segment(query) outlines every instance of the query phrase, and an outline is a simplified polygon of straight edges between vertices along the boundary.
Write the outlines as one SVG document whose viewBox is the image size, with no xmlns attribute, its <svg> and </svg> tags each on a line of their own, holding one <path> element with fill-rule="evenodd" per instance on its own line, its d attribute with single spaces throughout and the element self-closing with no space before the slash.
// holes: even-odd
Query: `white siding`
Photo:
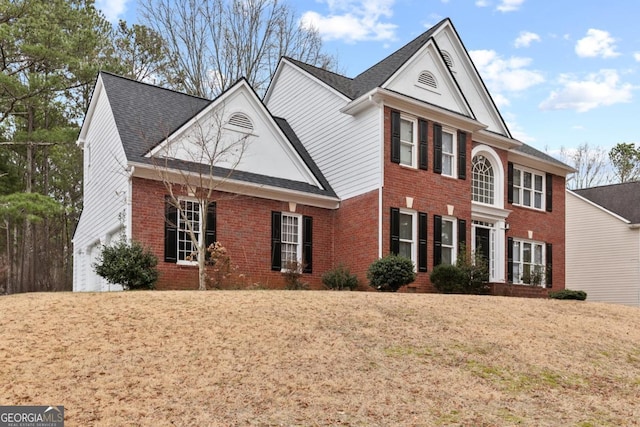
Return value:
<svg viewBox="0 0 640 427">
<path fill-rule="evenodd" d="M 585 291 L 588 295 L 587 300 L 640 306 L 640 229 L 632 229 L 622 220 L 599 208 L 570 192 L 567 192 L 566 203 L 566 288 Z"/>
<path fill-rule="evenodd" d="M 267 106 L 274 116 L 285 117 L 339 197 L 344 199 L 368 192 L 380 187 L 380 151 L 382 144 L 380 112 L 379 108 L 371 108 L 355 116 L 342 113 L 338 111 L 347 104 L 348 100 L 288 64 L 283 67 L 274 83 L 267 102 Z"/>
<path fill-rule="evenodd" d="M 83 212 L 74 236 L 74 276 L 73 287 L 74 291 L 101 291 L 104 285 L 91 266 L 102 244 L 108 242 L 113 236 L 118 234 L 126 222 L 126 203 L 129 186 L 125 155 L 106 94 L 101 86 L 94 95 L 95 109 L 83 126 L 88 126 L 84 146 L 84 189 Z"/>
</svg>

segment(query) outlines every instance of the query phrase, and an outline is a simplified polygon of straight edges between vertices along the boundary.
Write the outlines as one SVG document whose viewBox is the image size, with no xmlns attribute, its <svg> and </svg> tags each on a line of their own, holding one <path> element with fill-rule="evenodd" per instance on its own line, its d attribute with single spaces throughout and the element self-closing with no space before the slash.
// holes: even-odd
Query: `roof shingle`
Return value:
<svg viewBox="0 0 640 427">
<path fill-rule="evenodd" d="M 577 194 L 628 220 L 633 224 L 640 224 L 640 181 L 632 182 L 587 188 L 584 189 L 572 190 Z"/>
</svg>

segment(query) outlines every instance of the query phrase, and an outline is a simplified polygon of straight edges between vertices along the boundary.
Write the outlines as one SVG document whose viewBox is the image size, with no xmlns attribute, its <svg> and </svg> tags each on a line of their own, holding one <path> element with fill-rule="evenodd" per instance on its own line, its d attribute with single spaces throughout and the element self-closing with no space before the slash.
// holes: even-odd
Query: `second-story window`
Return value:
<svg viewBox="0 0 640 427">
<path fill-rule="evenodd" d="M 416 135 L 415 128 L 415 121 L 404 117 L 402 117 L 400 121 L 400 140 L 401 144 L 400 151 L 401 154 L 400 159 L 401 164 L 414 167 L 415 165 L 415 149 L 416 145 L 415 140 Z"/>
<path fill-rule="evenodd" d="M 442 135 L 442 174 L 448 176 L 454 176 L 455 172 L 455 154 L 454 135 L 446 130 L 443 130 Z"/>
<path fill-rule="evenodd" d="M 472 201 L 488 204 L 494 204 L 495 185 L 494 172 L 490 161 L 483 155 L 479 154 L 473 158 L 472 167 Z"/>
<path fill-rule="evenodd" d="M 513 175 L 513 203 L 519 205 L 539 209 L 543 209 L 544 191 L 544 175 L 526 169 L 514 168 Z"/>
</svg>

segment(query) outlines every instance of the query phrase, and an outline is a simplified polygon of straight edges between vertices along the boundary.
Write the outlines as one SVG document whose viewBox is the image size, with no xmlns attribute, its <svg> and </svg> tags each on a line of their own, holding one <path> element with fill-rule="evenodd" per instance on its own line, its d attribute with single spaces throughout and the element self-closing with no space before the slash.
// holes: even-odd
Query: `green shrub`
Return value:
<svg viewBox="0 0 640 427">
<path fill-rule="evenodd" d="M 554 299 L 575 300 L 579 300 L 584 301 L 587 297 L 587 293 L 583 291 L 575 290 L 564 289 L 559 291 L 551 292 L 549 293 L 549 297 Z"/>
<path fill-rule="evenodd" d="M 105 279 L 110 283 L 122 285 L 125 290 L 146 289 L 154 289 L 159 275 L 157 268 L 157 258 L 150 250 L 145 248 L 139 243 L 134 241 L 130 243 L 123 239 L 111 246 L 103 246 L 101 252 L 93 266 L 97 274 Z"/>
<path fill-rule="evenodd" d="M 342 264 L 341 263 L 338 267 L 323 274 L 322 279 L 323 284 L 329 289 L 338 290 L 354 290 L 358 287 L 359 283 L 357 276 L 350 273 L 349 269 Z"/>
<path fill-rule="evenodd" d="M 433 269 L 430 275 L 431 282 L 438 292 L 445 293 L 464 293 L 464 284 L 467 278 L 463 270 L 455 265 L 445 264 L 440 264 Z"/>
<path fill-rule="evenodd" d="M 402 286 L 406 285 L 415 281 L 416 277 L 413 263 L 410 259 L 391 254 L 373 262 L 370 266 L 367 272 L 367 277 L 370 283 L 370 286 L 380 291 L 389 292 L 396 292 Z"/>
<path fill-rule="evenodd" d="M 490 289 L 489 283 L 489 264 L 487 259 L 479 252 L 474 252 L 471 257 L 467 254 L 465 246 L 462 245 L 456 261 L 456 265 L 461 271 L 465 278 L 462 284 L 461 293 L 470 294 L 484 294 L 488 293 Z"/>
</svg>

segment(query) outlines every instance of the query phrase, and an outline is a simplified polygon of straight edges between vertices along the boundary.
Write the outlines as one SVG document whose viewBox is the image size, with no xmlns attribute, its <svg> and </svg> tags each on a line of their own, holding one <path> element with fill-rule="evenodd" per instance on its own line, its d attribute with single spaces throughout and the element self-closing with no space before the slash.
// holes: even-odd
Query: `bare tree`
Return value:
<svg viewBox="0 0 640 427">
<path fill-rule="evenodd" d="M 260 94 L 265 91 L 282 56 L 287 56 L 325 68 L 330 69 L 336 66 L 335 58 L 322 52 L 322 41 L 317 31 L 302 25 L 291 6 L 281 0 L 211 0 L 203 2 L 198 0 L 175 1 L 171 0 L 142 0 L 142 16 L 146 25 L 162 36 L 167 44 L 170 54 L 174 58 L 172 75 L 179 76 L 174 88 L 200 97 L 211 98 L 225 90 L 240 78 L 245 77 L 253 88 Z"/>
<path fill-rule="evenodd" d="M 167 202 L 171 211 L 167 218 L 170 226 L 175 227 L 179 239 L 189 239 L 183 254 L 185 260 L 198 262 L 198 290 L 206 290 L 206 265 L 208 249 L 214 242 L 207 239 L 208 222 L 211 218 L 219 187 L 231 177 L 241 161 L 250 141 L 251 134 L 229 128 L 223 105 L 203 117 L 196 118 L 187 131 L 179 136 L 165 139 L 152 153 L 154 165 L 168 193 Z"/>
<path fill-rule="evenodd" d="M 610 166 L 608 161 L 607 152 L 604 148 L 597 146 L 592 148 L 588 143 L 584 143 L 573 149 L 569 149 L 562 147 L 560 153 L 561 158 L 564 162 L 573 167 L 576 171 L 567 181 L 568 188 L 573 189 L 587 188 L 608 183 L 611 181 L 610 174 Z"/>
</svg>

